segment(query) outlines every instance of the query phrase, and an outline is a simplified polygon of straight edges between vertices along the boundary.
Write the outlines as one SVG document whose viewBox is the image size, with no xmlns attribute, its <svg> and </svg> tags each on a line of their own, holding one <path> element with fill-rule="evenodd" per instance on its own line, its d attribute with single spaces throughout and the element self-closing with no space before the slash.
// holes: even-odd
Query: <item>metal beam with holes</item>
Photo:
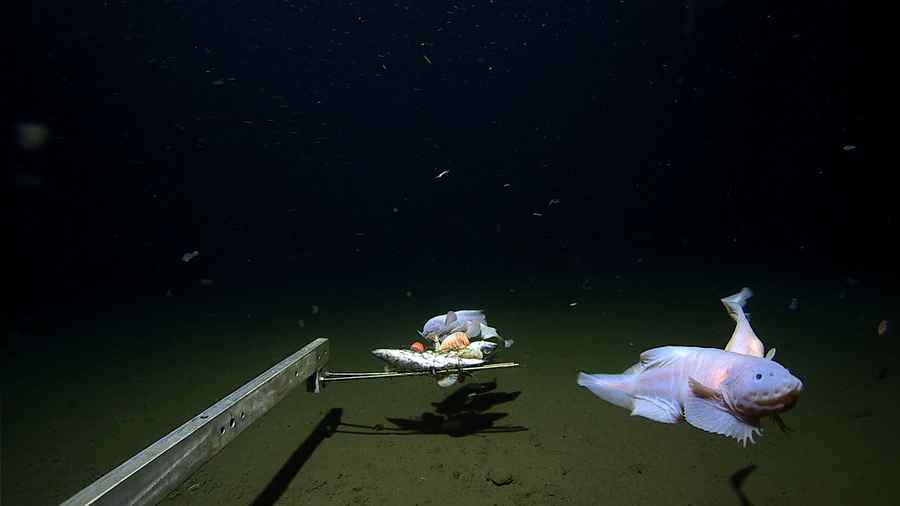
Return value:
<svg viewBox="0 0 900 506">
<path fill-rule="evenodd" d="M 329 340 L 320 337 L 247 383 L 105 475 L 64 502 L 63 505 L 133 505 L 156 504 L 188 477 L 294 389 L 305 384 L 310 377 L 316 378 L 329 359 Z"/>
</svg>

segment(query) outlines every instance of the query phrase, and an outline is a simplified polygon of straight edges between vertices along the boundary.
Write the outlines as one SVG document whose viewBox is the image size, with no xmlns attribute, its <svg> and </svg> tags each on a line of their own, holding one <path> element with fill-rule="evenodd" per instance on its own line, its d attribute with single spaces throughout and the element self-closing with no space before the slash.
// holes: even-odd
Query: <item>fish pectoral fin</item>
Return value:
<svg viewBox="0 0 900 506">
<path fill-rule="evenodd" d="M 681 408 L 678 404 L 667 399 L 656 397 L 651 397 L 637 396 L 633 398 L 633 407 L 631 413 L 632 416 L 641 416 L 657 422 L 674 424 L 680 421 L 682 417 Z"/>
<path fill-rule="evenodd" d="M 692 350 L 691 348 L 679 346 L 664 346 L 644 351 L 640 356 L 640 362 L 642 370 L 659 367 L 663 367 L 671 364 L 690 354 Z"/>
<path fill-rule="evenodd" d="M 765 358 L 769 360 L 773 360 L 776 352 L 776 348 L 772 348 L 766 353 Z"/>
<path fill-rule="evenodd" d="M 688 377 L 688 382 L 692 392 L 696 396 L 703 399 L 721 399 L 722 397 L 719 391 L 705 385 L 692 377 Z"/>
<path fill-rule="evenodd" d="M 684 410 L 684 416 L 686 421 L 693 426 L 706 431 L 737 439 L 745 447 L 747 440 L 754 444 L 754 437 L 763 431 L 758 425 L 758 421 L 750 421 L 739 418 L 729 411 L 721 401 L 694 396 L 685 401 Z"/>
</svg>

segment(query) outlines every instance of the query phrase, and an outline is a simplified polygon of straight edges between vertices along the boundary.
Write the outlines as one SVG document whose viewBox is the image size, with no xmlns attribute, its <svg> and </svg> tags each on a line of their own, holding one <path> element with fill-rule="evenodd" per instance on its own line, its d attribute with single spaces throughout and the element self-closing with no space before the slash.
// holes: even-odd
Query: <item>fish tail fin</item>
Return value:
<svg viewBox="0 0 900 506">
<path fill-rule="evenodd" d="M 744 308 L 749 298 L 753 296 L 753 292 L 750 288 L 744 287 L 737 293 L 721 299 L 729 315 L 735 322 L 735 328 L 731 338 L 725 348 L 725 350 L 759 357 L 763 357 L 764 345 L 753 330 L 746 313 L 744 312 Z"/>
<path fill-rule="evenodd" d="M 746 318 L 743 308 L 746 306 L 748 299 L 752 297 L 753 293 L 751 289 L 747 287 L 744 287 L 737 293 L 721 299 L 721 301 L 730 315 L 736 322 Z"/>
<path fill-rule="evenodd" d="M 458 373 L 451 373 L 439 377 L 437 380 L 437 385 L 443 388 L 449 387 L 462 381 L 462 376 Z"/>
<path fill-rule="evenodd" d="M 633 398 L 629 393 L 631 381 L 630 375 L 622 374 L 588 374 L 581 371 L 577 378 L 577 384 L 588 389 L 597 396 L 606 401 L 629 410 L 633 409 Z"/>
</svg>

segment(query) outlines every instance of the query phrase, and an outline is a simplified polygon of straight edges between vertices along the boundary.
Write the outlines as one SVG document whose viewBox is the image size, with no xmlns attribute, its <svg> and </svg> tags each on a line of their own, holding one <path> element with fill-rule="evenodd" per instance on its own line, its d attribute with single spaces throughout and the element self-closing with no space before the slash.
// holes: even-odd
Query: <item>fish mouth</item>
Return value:
<svg viewBox="0 0 900 506">
<path fill-rule="evenodd" d="M 774 410 L 777 411 L 785 411 L 791 408 L 796 404 L 803 389 L 803 384 L 798 378 L 786 388 L 782 388 L 770 395 L 763 395 L 753 399 L 753 404 L 768 411 Z"/>
<path fill-rule="evenodd" d="M 789 409 L 795 405 L 799 399 L 799 395 L 802 390 L 802 386 L 781 395 L 764 398 L 755 399 L 754 403 L 759 406 L 764 407 L 775 407 L 781 410 L 785 410 Z"/>
<path fill-rule="evenodd" d="M 770 398 L 758 399 L 754 401 L 756 405 L 765 406 L 773 406 L 786 404 L 796 402 L 796 396 L 787 395 L 785 396 L 776 397 Z"/>
</svg>

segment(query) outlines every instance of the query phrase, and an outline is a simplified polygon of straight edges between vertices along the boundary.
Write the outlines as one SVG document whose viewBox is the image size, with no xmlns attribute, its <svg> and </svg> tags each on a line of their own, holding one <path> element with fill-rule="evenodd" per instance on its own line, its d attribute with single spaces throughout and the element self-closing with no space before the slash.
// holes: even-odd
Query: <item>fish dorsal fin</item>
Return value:
<svg viewBox="0 0 900 506">
<path fill-rule="evenodd" d="M 448 311 L 444 321 L 444 327 L 448 327 L 453 324 L 459 319 L 454 311 Z"/>
<path fill-rule="evenodd" d="M 664 346 L 644 351 L 640 356 L 640 362 L 627 370 L 631 372 L 638 372 L 635 370 L 639 364 L 641 370 L 669 365 L 677 360 L 690 354 L 692 349 L 688 347 L 678 346 Z"/>
<path fill-rule="evenodd" d="M 776 352 L 776 348 L 772 348 L 766 353 L 765 358 L 769 360 L 773 360 Z"/>
<path fill-rule="evenodd" d="M 485 316 L 483 310 L 456 310 L 455 312 L 458 318 L 463 320 L 480 322 L 485 321 Z"/>
<path fill-rule="evenodd" d="M 737 417 L 729 409 L 720 392 L 690 378 L 689 383 L 693 395 L 688 396 L 684 403 L 684 417 L 687 422 L 695 427 L 709 432 L 723 435 L 734 438 L 745 447 L 747 440 L 754 443 L 754 436 L 761 433 L 758 422 L 748 421 Z"/>
</svg>

